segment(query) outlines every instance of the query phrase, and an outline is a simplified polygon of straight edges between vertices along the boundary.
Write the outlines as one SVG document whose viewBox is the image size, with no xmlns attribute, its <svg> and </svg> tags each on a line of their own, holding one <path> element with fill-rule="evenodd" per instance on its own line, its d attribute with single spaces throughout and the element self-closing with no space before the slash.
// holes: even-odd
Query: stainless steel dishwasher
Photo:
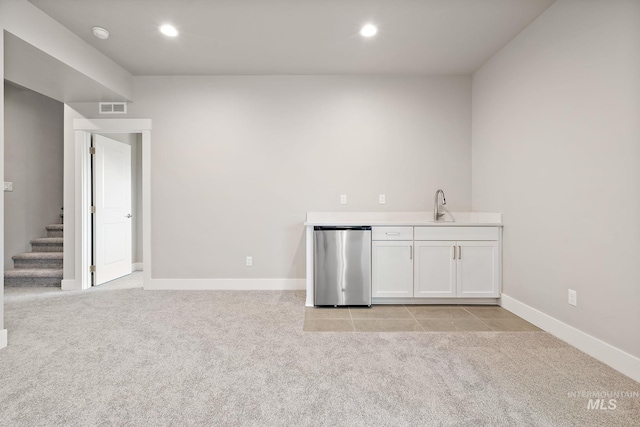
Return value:
<svg viewBox="0 0 640 427">
<path fill-rule="evenodd" d="M 315 226 L 314 231 L 314 302 L 315 306 L 371 306 L 371 227 L 364 226 L 352 227 L 325 227 Z"/>
</svg>

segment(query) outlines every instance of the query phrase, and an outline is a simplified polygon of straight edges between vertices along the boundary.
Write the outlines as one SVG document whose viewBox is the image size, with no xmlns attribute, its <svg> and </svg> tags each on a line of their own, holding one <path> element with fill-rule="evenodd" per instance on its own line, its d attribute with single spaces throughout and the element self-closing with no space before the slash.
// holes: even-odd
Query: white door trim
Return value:
<svg viewBox="0 0 640 427">
<path fill-rule="evenodd" d="M 73 225 L 75 229 L 74 255 L 75 263 L 75 279 L 69 280 L 63 280 L 63 290 L 78 290 L 91 288 L 91 283 L 89 269 L 90 265 L 91 229 L 90 202 L 91 198 L 89 149 L 91 133 L 140 133 L 142 137 L 142 182 L 143 228 L 143 257 L 147 268 L 143 270 L 143 287 L 150 283 L 151 277 L 151 211 L 150 181 L 151 181 L 150 161 L 151 155 L 151 119 L 73 119 L 73 125 L 75 141 L 75 221 Z"/>
</svg>

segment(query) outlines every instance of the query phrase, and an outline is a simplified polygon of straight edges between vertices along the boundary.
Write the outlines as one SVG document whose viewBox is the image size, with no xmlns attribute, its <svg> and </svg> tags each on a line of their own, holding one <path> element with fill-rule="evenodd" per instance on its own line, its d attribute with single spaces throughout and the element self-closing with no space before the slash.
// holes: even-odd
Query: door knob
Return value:
<svg viewBox="0 0 640 427">
<path fill-rule="evenodd" d="M 129 214 L 125 217 L 127 218 L 131 218 L 132 216 L 133 215 Z"/>
</svg>

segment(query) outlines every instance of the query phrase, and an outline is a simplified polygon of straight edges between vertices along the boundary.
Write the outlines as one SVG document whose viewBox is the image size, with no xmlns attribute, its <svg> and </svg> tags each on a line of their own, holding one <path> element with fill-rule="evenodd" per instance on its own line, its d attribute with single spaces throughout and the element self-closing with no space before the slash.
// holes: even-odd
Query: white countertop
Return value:
<svg viewBox="0 0 640 427">
<path fill-rule="evenodd" d="M 369 226 L 483 226 L 502 226 L 502 214 L 498 213 L 470 212 L 449 212 L 444 209 L 445 217 L 437 222 L 433 222 L 433 212 L 318 212 L 307 212 L 307 219 L 304 226 L 346 226 L 350 225 Z"/>
</svg>

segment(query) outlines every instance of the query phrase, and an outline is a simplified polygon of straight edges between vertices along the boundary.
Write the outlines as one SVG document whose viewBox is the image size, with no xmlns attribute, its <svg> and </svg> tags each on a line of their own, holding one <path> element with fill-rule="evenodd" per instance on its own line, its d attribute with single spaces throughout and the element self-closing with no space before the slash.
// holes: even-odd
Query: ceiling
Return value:
<svg viewBox="0 0 640 427">
<path fill-rule="evenodd" d="M 115 0 L 29 0 L 35 5 L 134 75 L 365 74 L 427 74 L 432 75 L 471 74 L 550 6 L 555 0 Z M 366 40 L 357 33 L 365 22 L 373 22 L 379 26 L 379 35 Z M 158 26 L 167 22 L 174 24 L 182 34 L 174 39 L 167 38 L 158 32 Z M 109 30 L 112 36 L 107 40 L 99 40 L 90 33 L 93 26 L 100 26 Z"/>
</svg>

